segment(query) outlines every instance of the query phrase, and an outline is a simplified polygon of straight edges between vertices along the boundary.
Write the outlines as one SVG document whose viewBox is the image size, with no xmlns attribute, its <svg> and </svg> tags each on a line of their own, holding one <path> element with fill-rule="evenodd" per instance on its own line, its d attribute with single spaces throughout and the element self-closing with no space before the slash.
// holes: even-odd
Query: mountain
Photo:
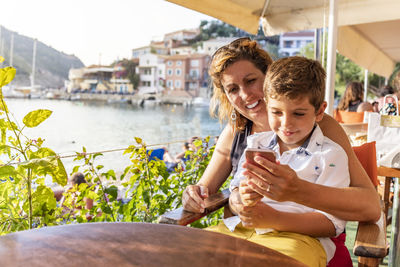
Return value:
<svg viewBox="0 0 400 267">
<path fill-rule="evenodd" d="M 85 66 L 80 59 L 73 55 L 69 55 L 59 51 L 37 40 L 35 75 L 35 85 L 39 85 L 45 88 L 59 88 L 64 86 L 64 81 L 68 79 L 68 73 L 70 68 L 80 68 Z M 15 86 L 30 86 L 30 76 L 32 69 L 33 47 L 34 39 L 17 33 L 0 26 L 1 28 L 0 53 L 5 59 L 3 66 L 10 66 L 10 58 L 11 36 L 14 32 L 13 65 L 16 69 L 16 76 L 12 83 Z"/>
</svg>

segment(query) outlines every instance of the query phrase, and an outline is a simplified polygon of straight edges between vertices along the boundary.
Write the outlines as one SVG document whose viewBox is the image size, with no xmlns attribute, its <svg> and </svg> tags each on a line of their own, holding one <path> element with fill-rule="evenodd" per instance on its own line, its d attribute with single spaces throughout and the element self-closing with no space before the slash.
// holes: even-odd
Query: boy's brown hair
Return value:
<svg viewBox="0 0 400 267">
<path fill-rule="evenodd" d="M 316 113 L 324 101 L 325 93 L 325 79 L 326 75 L 325 71 L 319 62 L 311 59 L 308 59 L 304 57 L 295 56 L 280 59 L 275 61 L 269 66 L 264 83 L 264 93 L 266 101 L 268 97 L 275 98 L 282 96 L 292 99 L 300 98 L 306 96 L 309 98 L 310 104 L 314 106 Z"/>
</svg>

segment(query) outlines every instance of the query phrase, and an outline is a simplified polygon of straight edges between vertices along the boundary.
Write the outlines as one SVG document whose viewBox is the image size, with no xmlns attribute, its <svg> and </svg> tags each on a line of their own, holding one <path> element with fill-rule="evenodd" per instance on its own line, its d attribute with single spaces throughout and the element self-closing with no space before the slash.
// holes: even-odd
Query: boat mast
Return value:
<svg viewBox="0 0 400 267">
<path fill-rule="evenodd" d="M 14 34 L 13 32 L 11 36 L 10 49 L 10 66 L 13 66 L 13 58 L 14 42 Z"/>
<path fill-rule="evenodd" d="M 32 64 L 31 81 L 31 90 L 34 90 L 35 80 L 35 71 L 36 57 L 37 41 L 37 39 L 34 39 L 33 46 L 33 55 Z"/>
</svg>

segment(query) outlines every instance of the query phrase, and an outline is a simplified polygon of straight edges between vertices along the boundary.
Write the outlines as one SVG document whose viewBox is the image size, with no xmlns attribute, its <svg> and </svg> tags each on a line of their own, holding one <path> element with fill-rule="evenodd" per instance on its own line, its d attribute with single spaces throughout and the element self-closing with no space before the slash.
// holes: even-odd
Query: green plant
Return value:
<svg viewBox="0 0 400 267">
<path fill-rule="evenodd" d="M 72 172 L 82 172 L 87 182 L 72 186 L 65 191 L 61 202 L 57 203 L 53 190 L 44 181 L 50 177 L 55 185 L 66 186 L 68 178 L 64 166 L 59 156 L 49 148 L 43 146 L 44 140 L 40 138 L 33 140 L 22 134 L 25 127 L 36 127 L 46 120 L 51 114 L 50 110 L 40 109 L 30 112 L 23 118 L 22 127 L 12 120 L 1 92 L 1 87 L 11 82 L 15 75 L 15 69 L 11 67 L 0 69 L 0 129 L 1 133 L 0 150 L 0 230 L 2 234 L 39 227 L 64 224 L 102 221 L 155 222 L 160 215 L 181 205 L 181 199 L 182 193 L 186 186 L 197 182 L 206 168 L 212 155 L 214 148 L 208 146 L 209 138 L 195 141 L 196 150 L 187 152 L 188 160 L 184 164 L 179 164 L 173 173 L 168 173 L 165 164 L 162 160 L 148 160 L 151 152 L 141 138 L 135 137 L 135 145 L 131 145 L 124 153 L 130 157 L 131 163 L 118 178 L 114 170 L 105 171 L 103 165 L 96 165 L 96 160 L 102 153 L 88 153 L 84 146 L 81 152 L 77 152 L 74 160 L 77 164 Z M 198 227 L 203 227 L 214 223 L 221 215 L 217 213 L 194 225 Z M 125 193 L 121 198 L 118 193 L 121 188 L 125 189 Z"/>
<path fill-rule="evenodd" d="M 67 181 L 67 175 L 64 167 L 61 161 L 57 156 L 55 152 L 48 148 L 42 146 L 44 141 L 40 137 L 36 140 L 30 139 L 23 134 L 24 127 L 32 128 L 36 127 L 48 118 L 52 112 L 48 110 L 41 109 L 30 112 L 23 118 L 23 128 L 19 127 L 17 123 L 11 120 L 11 115 L 4 100 L 1 90 L 2 87 L 10 83 L 15 76 L 16 70 L 11 67 L 0 68 L 0 128 L 1 132 L 0 153 L 1 160 L 0 171 L 0 228 L 2 234 L 15 231 L 55 224 L 57 220 L 56 213 L 56 201 L 53 191 L 45 185 L 45 178 L 50 176 L 55 183 L 64 186 Z M 0 61 L 5 60 L 0 57 Z"/>
</svg>

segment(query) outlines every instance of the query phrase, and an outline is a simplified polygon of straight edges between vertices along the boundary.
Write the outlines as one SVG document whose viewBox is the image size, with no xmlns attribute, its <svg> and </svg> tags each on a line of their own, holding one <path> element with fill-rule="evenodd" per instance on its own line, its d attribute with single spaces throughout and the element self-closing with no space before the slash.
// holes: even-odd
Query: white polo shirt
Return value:
<svg viewBox="0 0 400 267">
<path fill-rule="evenodd" d="M 343 188 L 349 186 L 350 180 L 347 155 L 341 146 L 324 136 L 318 125 L 316 125 L 310 137 L 300 147 L 286 151 L 281 156 L 277 135 L 271 131 L 258 133 L 248 136 L 247 140 L 248 148 L 268 148 L 274 150 L 276 155 L 276 159 L 282 164 L 289 165 L 297 174 L 299 178 L 310 182 L 327 186 Z M 271 207 L 279 211 L 296 213 L 319 212 L 323 214 L 332 222 L 335 227 L 337 235 L 341 234 L 344 230 L 346 222 L 335 217 L 327 213 L 290 201 L 280 202 L 265 197 L 261 200 Z M 244 170 L 242 166 L 245 161 L 245 153 L 243 153 L 239 162 L 237 171 L 230 185 L 231 189 L 240 185 L 240 180 L 245 179 L 242 174 Z M 318 238 L 326 251 L 328 263 L 333 256 L 336 248 L 330 238 Z M 240 221 L 238 215 L 224 220 L 227 227 L 232 231 Z M 274 229 L 255 229 L 258 234 L 263 234 L 271 231 Z"/>
</svg>

